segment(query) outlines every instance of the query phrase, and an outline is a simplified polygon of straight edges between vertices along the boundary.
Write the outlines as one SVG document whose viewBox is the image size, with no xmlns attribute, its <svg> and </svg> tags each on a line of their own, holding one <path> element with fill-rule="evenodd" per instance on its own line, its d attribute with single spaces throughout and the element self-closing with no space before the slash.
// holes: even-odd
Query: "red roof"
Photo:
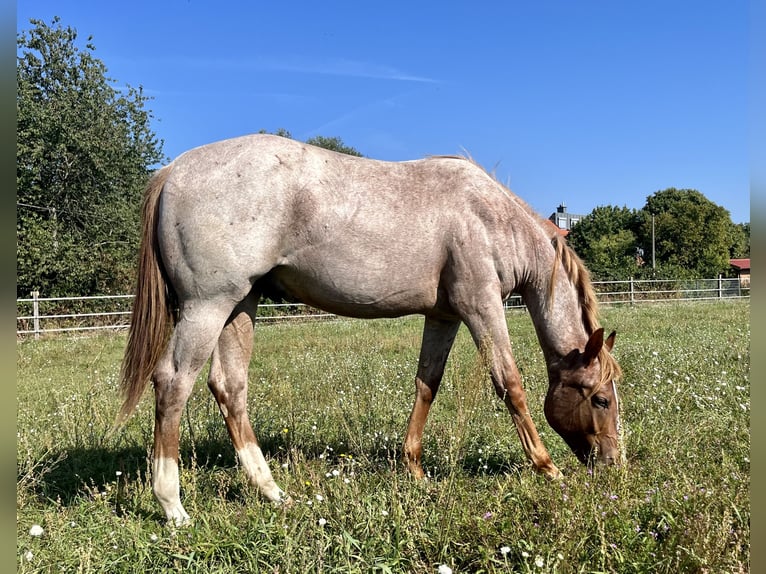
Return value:
<svg viewBox="0 0 766 574">
<path fill-rule="evenodd" d="M 730 265 L 740 270 L 750 270 L 750 258 L 743 258 L 741 259 L 730 259 Z"/>
<path fill-rule="evenodd" d="M 548 227 L 556 230 L 560 235 L 565 237 L 569 234 L 569 230 L 560 228 L 552 221 L 548 219 L 547 218 L 544 222 Z"/>
</svg>

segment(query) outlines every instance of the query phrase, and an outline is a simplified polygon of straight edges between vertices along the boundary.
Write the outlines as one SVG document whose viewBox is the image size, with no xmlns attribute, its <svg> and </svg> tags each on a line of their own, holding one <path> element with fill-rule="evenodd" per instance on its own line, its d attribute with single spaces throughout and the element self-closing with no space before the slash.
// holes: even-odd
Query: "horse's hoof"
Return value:
<svg viewBox="0 0 766 574">
<path fill-rule="evenodd" d="M 426 476 L 424 472 L 422 467 L 418 464 L 410 463 L 408 461 L 406 465 L 408 472 L 413 479 L 418 480 L 423 480 Z"/>
<path fill-rule="evenodd" d="M 191 518 L 184 511 L 183 514 L 177 514 L 171 517 L 168 517 L 167 524 L 171 529 L 182 528 L 190 526 L 192 523 Z"/>
<path fill-rule="evenodd" d="M 539 473 L 544 475 L 548 480 L 554 481 L 563 479 L 563 474 L 555 465 L 551 464 L 550 465 L 542 468 L 537 469 Z"/>
</svg>

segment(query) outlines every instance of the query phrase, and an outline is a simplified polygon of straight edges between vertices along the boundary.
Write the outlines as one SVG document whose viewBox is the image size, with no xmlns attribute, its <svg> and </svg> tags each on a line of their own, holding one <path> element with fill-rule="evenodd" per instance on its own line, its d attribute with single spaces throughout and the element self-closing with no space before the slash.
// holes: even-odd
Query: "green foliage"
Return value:
<svg viewBox="0 0 766 574">
<path fill-rule="evenodd" d="M 151 492 L 149 468 L 153 414 L 151 390 L 121 436 L 107 435 L 119 402 L 117 384 L 124 334 L 28 339 L 17 343 L 17 433 L 17 572 L 170 572 L 435 572 L 441 563 L 457 572 L 588 572 L 653 573 L 750 571 L 750 303 L 726 302 L 606 308 L 602 323 L 619 331 L 615 353 L 625 372 L 619 385 L 628 465 L 620 469 L 584 469 L 543 419 L 542 408 L 547 385 L 545 364 L 531 323 L 524 313 L 510 313 L 516 358 L 521 369 L 533 419 L 565 479 L 553 483 L 535 474 L 526 461 L 509 415 L 480 366 L 469 333 L 461 328 L 424 434 L 424 466 L 431 479 L 413 482 L 399 461 L 413 389 L 422 324 L 419 318 L 371 321 L 342 320 L 260 326 L 256 329 L 248 411 L 277 481 L 296 501 L 290 509 L 275 508 L 252 490 L 237 463 L 220 414 L 202 379 L 195 387 L 181 425 L 181 490 L 194 524 L 178 531 L 167 527 Z M 41 536 L 29 535 L 34 524 L 44 528 Z"/>
<path fill-rule="evenodd" d="M 164 160 L 159 142 L 150 128 L 151 113 L 144 108 L 148 98 L 140 88 L 118 88 L 107 75 L 106 65 L 94 56 L 95 48 L 89 38 L 85 46 L 79 48 L 77 32 L 70 27 L 62 27 L 57 17 L 50 25 L 38 20 L 31 20 L 33 28 L 17 36 L 17 296 L 27 296 L 31 290 L 39 290 L 46 295 L 60 295 L 126 292 L 132 289 L 132 268 L 137 247 L 139 209 L 142 190 L 152 166 Z"/>
<path fill-rule="evenodd" d="M 730 250 L 730 254 L 731 258 L 750 258 L 750 223 L 740 223 L 738 224 L 733 224 L 731 231 L 732 237 L 732 244 Z"/>
<path fill-rule="evenodd" d="M 360 157 L 364 157 L 359 151 L 352 147 L 345 144 L 340 137 L 313 136 L 304 142 L 308 144 L 345 154 Z M 288 138 L 293 139 L 291 132 L 283 128 L 279 128 L 272 134 Z M 270 133 L 262 129 L 258 133 Z"/>
<path fill-rule="evenodd" d="M 703 194 L 696 190 L 668 188 L 648 197 L 645 207 L 638 211 L 610 206 L 598 207 L 574 226 L 568 238 L 570 244 L 586 262 L 595 278 L 602 279 L 689 277 L 715 277 L 729 272 L 729 258 L 749 256 L 749 224 L 733 225 L 728 211 L 705 198 Z M 652 229 L 654 224 L 654 250 L 653 254 Z M 652 269 L 652 255 L 656 265 Z"/>
<path fill-rule="evenodd" d="M 306 140 L 306 143 L 334 151 L 354 156 L 362 157 L 362 154 L 352 147 L 345 145 L 339 137 L 333 137 L 315 136 Z"/>
<path fill-rule="evenodd" d="M 652 216 L 654 216 L 655 253 L 657 261 L 694 271 L 702 277 L 714 277 L 727 271 L 729 267 L 732 223 L 728 211 L 710 201 L 701 193 L 695 190 L 670 188 L 648 197 L 644 211 L 648 214 L 641 229 L 640 238 L 643 244 L 651 248 Z"/>
<path fill-rule="evenodd" d="M 568 242 L 587 263 L 592 274 L 602 280 L 627 278 L 634 274 L 637 268 L 637 249 L 639 245 L 636 235 L 640 222 L 640 214 L 626 207 L 603 206 L 595 208 L 588 216 L 581 219 L 573 228 L 568 236 Z"/>
</svg>

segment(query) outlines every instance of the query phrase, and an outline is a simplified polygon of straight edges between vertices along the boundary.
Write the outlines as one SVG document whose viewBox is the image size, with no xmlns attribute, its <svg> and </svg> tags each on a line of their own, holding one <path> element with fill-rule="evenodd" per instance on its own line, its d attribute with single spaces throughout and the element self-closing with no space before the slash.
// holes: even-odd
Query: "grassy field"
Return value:
<svg viewBox="0 0 766 574">
<path fill-rule="evenodd" d="M 545 422 L 541 407 L 546 387 L 545 367 L 529 318 L 522 312 L 510 312 L 508 321 L 533 414 L 545 443 L 566 478 L 552 483 L 534 473 L 526 461 L 510 418 L 480 368 L 466 329 L 461 330 L 424 436 L 424 464 L 430 479 L 414 482 L 399 462 L 402 438 L 411 405 L 422 320 L 333 321 L 263 326 L 257 330 L 250 377 L 250 414 L 278 482 L 297 502 L 288 510 L 273 507 L 249 488 L 237 464 L 220 415 L 204 383 L 199 380 L 182 423 L 181 495 L 194 524 L 177 531 L 166 526 L 150 490 L 149 462 L 153 415 L 153 398 L 149 391 L 125 431 L 115 438 L 107 435 L 118 405 L 117 378 L 125 334 L 58 337 L 17 342 L 17 572 L 25 572 L 413 572 L 651 572 L 749 572 L 750 541 L 750 468 L 749 301 L 648 306 L 604 309 L 603 324 L 618 331 L 615 353 L 626 375 L 620 385 L 628 463 L 624 468 L 586 470 Z"/>
</svg>

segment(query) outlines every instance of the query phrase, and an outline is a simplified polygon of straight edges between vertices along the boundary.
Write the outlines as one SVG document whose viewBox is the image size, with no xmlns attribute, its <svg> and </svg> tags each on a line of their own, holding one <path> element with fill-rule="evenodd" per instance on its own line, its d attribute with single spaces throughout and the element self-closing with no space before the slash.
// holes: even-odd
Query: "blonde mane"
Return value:
<svg viewBox="0 0 766 574">
<path fill-rule="evenodd" d="M 570 282 L 577 291 L 582 313 L 582 321 L 588 336 L 600 328 L 598 300 L 590 278 L 590 273 L 580 258 L 561 236 L 557 234 L 551 237 L 551 242 L 555 250 L 555 256 L 548 288 L 548 301 L 553 301 L 557 274 L 560 267 L 564 269 Z M 601 365 L 601 378 L 599 386 L 621 378 L 622 373 L 619 365 L 608 350 L 602 347 L 598 357 Z"/>
</svg>

